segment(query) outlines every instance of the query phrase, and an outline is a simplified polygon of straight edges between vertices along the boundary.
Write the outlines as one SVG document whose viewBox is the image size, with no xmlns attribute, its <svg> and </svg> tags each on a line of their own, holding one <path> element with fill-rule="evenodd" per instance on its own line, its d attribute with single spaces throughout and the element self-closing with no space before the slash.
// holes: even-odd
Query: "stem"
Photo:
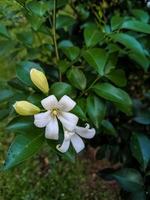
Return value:
<svg viewBox="0 0 150 200">
<path fill-rule="evenodd" d="M 59 55 L 57 43 L 56 32 L 56 10 L 57 0 L 54 0 L 53 15 L 53 28 L 52 26 L 53 35 L 54 47 L 55 49 L 56 61 L 59 61 Z M 62 81 L 62 76 L 60 71 L 59 74 L 59 81 Z"/>
<path fill-rule="evenodd" d="M 93 87 L 96 82 L 100 79 L 100 76 L 98 76 L 92 83 L 85 91 L 83 91 L 79 97 L 83 96 L 87 91 Z"/>
<path fill-rule="evenodd" d="M 54 0 L 54 5 L 53 18 L 53 37 L 55 49 L 56 59 L 59 60 L 59 56 L 57 44 L 56 33 L 56 1 L 58 0 Z"/>
</svg>

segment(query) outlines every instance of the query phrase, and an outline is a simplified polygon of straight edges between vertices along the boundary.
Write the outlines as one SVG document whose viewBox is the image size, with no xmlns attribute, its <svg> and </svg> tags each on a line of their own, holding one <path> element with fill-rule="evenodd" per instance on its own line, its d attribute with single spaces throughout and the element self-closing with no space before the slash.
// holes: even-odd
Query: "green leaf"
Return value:
<svg viewBox="0 0 150 200">
<path fill-rule="evenodd" d="M 97 29 L 97 28 L 90 26 L 88 27 L 86 27 L 84 31 L 84 37 L 85 43 L 87 47 L 92 47 L 94 46 L 101 41 L 102 41 L 103 37 L 104 39 L 104 34 Z"/>
<path fill-rule="evenodd" d="M 5 25 L 1 24 L 0 25 L 0 35 L 7 38 L 10 38 L 10 35 Z"/>
<path fill-rule="evenodd" d="M 111 19 L 111 27 L 112 31 L 119 29 L 120 29 L 121 26 L 124 20 L 124 18 L 119 16 L 120 15 L 114 15 Z"/>
<path fill-rule="evenodd" d="M 62 96 L 67 95 L 71 97 L 71 98 L 75 98 L 76 94 L 76 92 L 74 88 L 69 84 L 64 82 L 54 82 L 56 83 L 52 84 L 50 89 L 51 93 L 55 95 L 57 98 L 61 98 Z"/>
<path fill-rule="evenodd" d="M 112 34 L 111 37 L 115 42 L 118 42 L 125 46 L 125 47 L 131 51 L 130 53 L 129 51 L 129 56 L 133 59 L 139 64 L 142 66 L 145 71 L 148 69 L 149 65 L 149 60 L 146 58 L 143 47 L 142 46 L 134 37 L 124 33 L 114 33 L 116 34 Z"/>
<path fill-rule="evenodd" d="M 10 110 L 8 109 L 4 109 L 0 110 L 0 120 L 2 120 L 8 116 L 10 112 Z"/>
<path fill-rule="evenodd" d="M 24 61 L 20 63 L 19 64 L 16 68 L 16 74 L 19 80 L 20 80 L 27 85 L 32 87 L 34 86 L 30 78 L 30 71 L 32 68 L 36 68 L 38 70 L 43 71 L 43 70 L 40 66 L 39 64 L 32 62 L 28 61 Z"/>
<path fill-rule="evenodd" d="M 97 128 L 99 128 L 101 123 L 105 116 L 106 111 L 106 107 L 103 101 L 97 97 L 95 96 L 89 96 L 87 99 L 87 112 L 90 119 L 96 127 Z"/>
<path fill-rule="evenodd" d="M 136 192 L 142 190 L 143 190 L 143 185 L 144 185 L 142 176 L 141 175 L 137 170 L 129 168 L 126 168 L 122 169 L 110 175 L 115 179 L 116 179 L 119 184 L 123 187 L 123 189 L 129 192 Z"/>
<path fill-rule="evenodd" d="M 142 166 L 144 170 L 146 169 L 148 164 L 150 160 L 150 139 L 143 134 L 141 134 L 135 133 L 137 134 L 133 134 L 131 138 L 131 147 L 132 153 L 133 155 Z"/>
<path fill-rule="evenodd" d="M 30 23 L 34 31 L 36 31 L 40 28 L 44 21 L 44 18 L 37 16 L 32 14 L 32 15 L 28 13 L 27 12 L 26 17 Z"/>
<path fill-rule="evenodd" d="M 146 125 L 150 125 L 150 111 L 148 110 L 142 110 L 138 111 L 138 112 L 134 118 L 134 122 L 135 121 L 138 123 Z"/>
<path fill-rule="evenodd" d="M 132 9 L 132 11 L 131 11 L 134 16 L 139 20 L 145 23 L 148 23 L 149 19 L 149 14 L 145 11 L 141 9 Z"/>
<path fill-rule="evenodd" d="M 28 159 L 36 153 L 37 153 L 42 146 L 45 139 L 44 138 L 44 134 L 37 134 L 29 132 L 30 133 L 26 132 L 28 133 L 21 134 L 16 136 L 8 151 L 6 160 L 4 165 L 3 170 L 7 170 L 15 166 Z"/>
<path fill-rule="evenodd" d="M 49 2 L 47 2 L 32 0 L 34 1 L 30 1 L 30 2 L 26 4 L 26 8 L 30 10 L 33 14 L 38 16 L 41 17 L 44 15 L 49 8 Z"/>
<path fill-rule="evenodd" d="M 100 84 L 96 84 L 93 88 L 94 92 L 99 96 L 102 97 L 107 100 L 114 102 L 117 107 L 123 112 L 129 115 L 132 114 L 132 103 L 131 99 L 127 93 L 119 88 L 118 88 L 114 86 L 109 83 L 102 83 Z"/>
<path fill-rule="evenodd" d="M 5 89 L 3 90 L 1 90 L 0 93 L 0 103 L 4 102 L 10 99 L 14 94 L 11 90 Z"/>
<path fill-rule="evenodd" d="M 102 124 L 102 126 L 104 129 L 104 133 L 108 135 L 113 135 L 111 136 L 117 137 L 118 136 L 116 131 L 114 127 L 111 122 L 107 120 L 103 120 L 101 124 Z"/>
<path fill-rule="evenodd" d="M 36 131 L 34 132 L 39 132 L 40 129 L 36 128 L 34 124 L 34 120 L 33 117 L 17 117 L 15 118 L 9 122 L 6 128 L 6 130 L 11 132 L 18 133 L 24 133 L 31 132 Z"/>
<path fill-rule="evenodd" d="M 137 20 L 127 20 L 129 21 L 125 21 L 122 25 L 121 28 L 135 31 L 144 33 L 149 34 L 150 34 L 150 25 Z"/>
<path fill-rule="evenodd" d="M 25 31 L 21 33 L 19 33 L 17 34 L 17 38 L 22 42 L 24 43 L 22 44 L 29 45 L 31 46 L 33 42 L 34 37 L 33 39 L 33 33 L 30 31 Z"/>
<path fill-rule="evenodd" d="M 147 198 L 146 199 L 146 194 L 144 190 L 143 191 L 139 191 L 132 193 L 131 194 L 129 199 L 132 200 L 146 200 Z"/>
<path fill-rule="evenodd" d="M 83 72 L 79 69 L 75 67 L 72 67 L 67 73 L 67 77 L 69 81 L 72 85 L 78 89 L 83 90 L 86 88 L 86 82 L 87 84 L 86 79 L 86 78 Z"/>
<path fill-rule="evenodd" d="M 63 40 L 59 42 L 58 47 L 61 48 L 73 47 L 74 46 L 72 42 L 73 41 L 67 40 Z"/>
<path fill-rule="evenodd" d="M 92 67 L 102 76 L 104 75 L 104 70 L 108 57 L 106 52 L 105 51 L 105 50 L 98 48 L 92 48 L 94 49 L 90 49 L 84 52 L 83 51 L 83 55 L 84 59 L 88 62 L 88 64 Z"/>
<path fill-rule="evenodd" d="M 79 48 L 74 46 L 75 47 L 71 47 L 63 48 L 62 50 L 67 57 L 72 61 L 76 59 L 79 55 L 80 53 L 80 49 Z"/>
<path fill-rule="evenodd" d="M 60 71 L 63 75 L 69 67 L 70 65 L 70 63 L 68 61 L 64 60 L 59 60 L 61 61 L 57 61 L 59 62 L 57 63 Z"/>
<path fill-rule="evenodd" d="M 68 28 L 74 24 L 75 23 L 75 19 L 67 15 L 59 15 L 56 19 L 56 29 L 67 28 Z"/>
<path fill-rule="evenodd" d="M 73 113 L 78 116 L 78 117 L 84 121 L 88 120 L 87 119 L 85 112 L 79 105 L 76 105 L 74 109 L 70 111 Z"/>
<path fill-rule="evenodd" d="M 126 75 L 125 77 L 125 72 L 123 70 L 119 69 L 112 69 L 109 73 L 105 75 L 107 78 L 117 85 L 117 86 L 122 87 L 126 86 L 127 82 Z"/>
</svg>

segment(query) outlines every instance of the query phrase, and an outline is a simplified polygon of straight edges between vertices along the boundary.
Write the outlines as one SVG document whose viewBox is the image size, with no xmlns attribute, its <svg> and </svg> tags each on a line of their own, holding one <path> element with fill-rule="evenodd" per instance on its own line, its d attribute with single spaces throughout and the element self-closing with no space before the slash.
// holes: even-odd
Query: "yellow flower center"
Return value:
<svg viewBox="0 0 150 200">
<path fill-rule="evenodd" d="M 58 110 L 57 109 L 53 109 L 52 114 L 53 116 L 57 116 L 58 114 Z"/>
</svg>

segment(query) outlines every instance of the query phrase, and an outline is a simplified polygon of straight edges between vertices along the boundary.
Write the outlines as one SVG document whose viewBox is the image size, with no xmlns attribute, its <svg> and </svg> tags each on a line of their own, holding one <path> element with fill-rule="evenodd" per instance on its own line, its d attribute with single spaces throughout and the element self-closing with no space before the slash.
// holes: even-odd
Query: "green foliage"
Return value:
<svg viewBox="0 0 150 200">
<path fill-rule="evenodd" d="M 112 175 L 120 184 L 123 188 L 132 193 L 131 198 L 136 200 L 133 190 L 140 194 L 144 200 L 145 194 L 150 188 L 147 183 L 147 174 L 150 170 L 149 161 L 150 158 L 149 139 L 150 112 L 149 107 L 149 87 L 147 86 L 150 80 L 149 75 L 150 56 L 148 47 L 149 43 L 148 37 L 150 32 L 149 17 L 148 10 L 141 8 L 142 4 L 128 1 L 123 2 L 119 1 L 112 1 L 109 6 L 106 0 L 101 3 L 88 1 L 86 3 L 77 1 L 58 0 L 60 1 L 48 0 L 40 1 L 34 0 L 19 0 L 17 1 L 7 1 L 7 4 L 0 3 L 0 60 L 4 61 L 8 66 L 15 66 L 16 70 L 16 75 L 7 82 L 2 80 L 4 89 L 0 90 L 0 119 L 6 119 L 8 123 L 7 132 L 13 132 L 16 136 L 14 141 L 10 147 L 6 161 L 5 169 L 11 168 L 32 156 L 42 145 L 45 141 L 43 133 L 43 129 L 36 129 L 33 124 L 33 118 L 17 118 L 11 105 L 20 100 L 27 100 L 35 104 L 40 107 L 40 102 L 44 97 L 39 90 L 36 90 L 30 78 L 30 72 L 31 68 L 36 68 L 44 72 L 48 80 L 50 87 L 50 94 L 54 94 L 59 99 L 64 95 L 68 95 L 76 101 L 78 105 L 71 111 L 80 117 L 79 123 L 83 125 L 86 121 L 96 129 L 98 139 L 94 146 L 101 150 L 97 152 L 99 158 L 105 158 L 116 164 L 120 163 L 123 169 L 116 172 Z M 74 152 L 69 150 L 68 154 L 60 155 L 65 159 L 74 160 Z M 50 148 L 57 154 L 56 147 L 57 144 L 48 140 Z M 137 162 L 137 166 L 132 163 Z"/>
</svg>

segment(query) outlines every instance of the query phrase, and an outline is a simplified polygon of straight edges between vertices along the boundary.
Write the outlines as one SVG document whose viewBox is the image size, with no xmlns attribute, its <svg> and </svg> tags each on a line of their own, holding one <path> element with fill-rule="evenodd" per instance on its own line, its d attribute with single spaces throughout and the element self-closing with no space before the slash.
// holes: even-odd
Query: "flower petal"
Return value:
<svg viewBox="0 0 150 200">
<path fill-rule="evenodd" d="M 46 126 L 47 126 L 47 125 L 51 119 L 50 115 L 50 111 L 46 111 L 48 112 L 41 113 L 34 115 L 34 122 L 35 126 L 40 127 L 38 128 L 42 128 Z"/>
<path fill-rule="evenodd" d="M 67 112 L 71 110 L 75 107 L 76 103 L 76 102 L 72 100 L 69 96 L 65 95 L 60 99 L 58 105 L 59 103 L 59 109 L 63 111 Z"/>
<path fill-rule="evenodd" d="M 82 127 L 76 126 L 75 131 L 77 134 L 84 138 L 90 139 L 94 137 L 96 132 L 95 133 L 95 129 L 94 128 L 90 129 L 89 128 L 88 124 L 87 127 L 83 128 L 85 127 Z"/>
<path fill-rule="evenodd" d="M 58 114 L 58 118 L 61 122 L 64 128 L 70 131 L 73 131 L 74 130 L 76 125 L 78 121 L 78 117 L 75 115 L 71 113 L 67 112 L 61 112 L 61 113 L 59 116 Z"/>
<path fill-rule="evenodd" d="M 76 134 L 72 136 L 71 139 L 72 144 L 76 152 L 78 153 L 85 148 L 85 145 L 82 139 Z"/>
<path fill-rule="evenodd" d="M 56 118 L 51 118 L 51 119 L 46 127 L 45 133 L 45 137 L 48 139 L 58 140 L 58 136 L 59 138 L 58 134 L 59 130 L 58 122 Z"/>
<path fill-rule="evenodd" d="M 52 110 L 53 108 L 57 108 L 58 106 L 58 102 L 57 98 L 53 95 L 51 95 L 41 101 L 42 106 L 47 110 Z"/>
<path fill-rule="evenodd" d="M 60 145 L 58 145 L 56 146 L 57 150 L 63 153 L 65 153 L 69 148 L 70 144 L 70 140 L 64 140 L 62 144 Z"/>
</svg>

